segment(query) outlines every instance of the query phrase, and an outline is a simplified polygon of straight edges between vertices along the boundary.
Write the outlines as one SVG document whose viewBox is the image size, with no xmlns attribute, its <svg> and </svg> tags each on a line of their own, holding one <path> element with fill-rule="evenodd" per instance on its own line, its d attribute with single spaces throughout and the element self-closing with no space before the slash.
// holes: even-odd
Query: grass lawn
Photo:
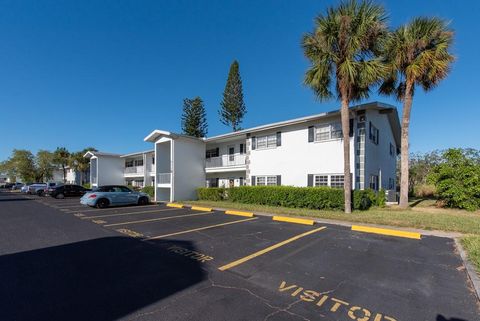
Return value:
<svg viewBox="0 0 480 321">
<path fill-rule="evenodd" d="M 192 201 L 187 203 L 194 205 L 259 212 L 287 215 L 329 219 L 357 223 L 365 223 L 415 228 L 427 230 L 438 230 L 466 234 L 462 239 L 462 243 L 467 251 L 472 262 L 480 272 L 480 211 L 472 212 L 461 210 L 436 208 L 434 200 L 415 199 L 411 201 L 410 209 L 405 210 L 394 207 L 379 208 L 375 207 L 367 211 L 356 211 L 350 214 L 346 214 L 340 211 L 322 210 L 315 210 L 300 208 L 291 208 L 239 203 L 224 201 Z"/>
</svg>

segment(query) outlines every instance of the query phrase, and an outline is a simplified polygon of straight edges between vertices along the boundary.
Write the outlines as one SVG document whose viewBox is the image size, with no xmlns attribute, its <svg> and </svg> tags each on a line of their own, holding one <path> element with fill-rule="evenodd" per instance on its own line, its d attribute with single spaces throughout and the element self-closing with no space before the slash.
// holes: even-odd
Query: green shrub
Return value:
<svg viewBox="0 0 480 321">
<path fill-rule="evenodd" d="M 274 206 L 316 209 L 344 210 L 344 194 L 342 189 L 338 189 L 326 187 L 302 187 L 280 186 L 243 186 L 226 189 L 222 188 L 197 188 L 198 199 L 215 201 L 226 200 L 233 202 Z M 353 196 L 354 204 L 354 209 L 364 210 L 368 209 L 371 205 L 377 204 L 376 195 L 372 190 L 367 191 L 354 191 Z"/>
<path fill-rule="evenodd" d="M 386 193 L 384 189 L 381 189 L 377 192 L 375 200 L 375 205 L 380 207 L 384 207 L 386 203 Z"/>
<path fill-rule="evenodd" d="M 154 186 L 146 186 L 141 189 L 141 192 L 143 192 L 147 194 L 152 198 L 154 197 L 154 194 L 155 190 Z"/>
<path fill-rule="evenodd" d="M 459 208 L 473 211 L 480 208 L 480 163 L 479 159 L 469 154 L 468 151 L 459 149 L 449 149 L 443 155 L 443 162 L 434 167 L 433 171 L 429 174 L 429 181 L 435 184 L 437 192 L 439 198 L 445 206 Z"/>
<path fill-rule="evenodd" d="M 203 187 L 201 188 L 197 188 L 197 196 L 199 200 L 222 201 L 221 200 L 225 199 L 225 189 L 223 188 L 209 188 Z"/>
<path fill-rule="evenodd" d="M 359 210 L 368 210 L 372 205 L 376 205 L 377 201 L 377 196 L 373 190 L 369 189 L 365 190 L 354 190 L 353 193 L 353 208 Z"/>
<path fill-rule="evenodd" d="M 91 184 L 90 183 L 86 183 L 82 185 L 83 187 L 87 189 L 91 189 Z"/>
</svg>

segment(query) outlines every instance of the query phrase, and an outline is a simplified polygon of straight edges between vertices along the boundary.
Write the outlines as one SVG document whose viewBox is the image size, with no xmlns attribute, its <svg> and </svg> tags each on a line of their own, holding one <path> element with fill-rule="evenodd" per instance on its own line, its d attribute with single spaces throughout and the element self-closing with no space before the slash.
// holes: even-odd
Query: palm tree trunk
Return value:
<svg viewBox="0 0 480 321">
<path fill-rule="evenodd" d="M 351 199 L 352 187 L 350 171 L 350 147 L 349 124 L 349 102 L 347 98 L 342 98 L 341 107 L 341 119 L 343 138 L 344 165 L 344 196 L 345 200 L 344 205 L 345 209 L 345 213 L 351 213 Z M 346 96 L 342 95 L 344 97 Z"/>
<path fill-rule="evenodd" d="M 400 201 L 399 206 L 402 208 L 408 208 L 409 177 L 409 130 L 410 116 L 412 104 L 412 82 L 407 80 L 406 84 L 402 115 L 401 134 L 401 163 L 400 194 Z"/>
</svg>

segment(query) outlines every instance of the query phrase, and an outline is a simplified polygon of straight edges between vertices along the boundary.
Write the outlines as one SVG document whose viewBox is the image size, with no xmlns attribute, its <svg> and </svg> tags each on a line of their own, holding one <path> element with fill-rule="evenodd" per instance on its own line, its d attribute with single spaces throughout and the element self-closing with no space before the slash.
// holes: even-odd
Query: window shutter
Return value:
<svg viewBox="0 0 480 321">
<path fill-rule="evenodd" d="M 251 186 L 255 186 L 256 184 L 256 176 L 251 176 Z"/>
<path fill-rule="evenodd" d="M 220 154 L 219 153 L 219 147 L 217 147 L 216 150 L 216 156 L 217 158 Z"/>
<path fill-rule="evenodd" d="M 244 154 L 244 145 L 242 142 L 240 145 L 240 154 Z"/>
<path fill-rule="evenodd" d="M 314 140 L 314 126 L 309 126 L 308 129 L 308 142 L 313 142 Z"/>
<path fill-rule="evenodd" d="M 277 186 L 281 186 L 281 175 L 277 175 Z"/>
<path fill-rule="evenodd" d="M 369 122 L 369 139 L 372 139 L 372 124 L 373 123 Z"/>
<path fill-rule="evenodd" d="M 349 136 L 352 137 L 353 137 L 354 129 L 354 119 L 350 119 L 349 122 Z"/>
<path fill-rule="evenodd" d="M 276 135 L 276 144 L 277 148 L 279 146 L 281 146 L 281 132 L 277 132 Z"/>
<path fill-rule="evenodd" d="M 309 187 L 313 187 L 313 174 L 308 174 L 307 177 L 307 186 Z"/>
<path fill-rule="evenodd" d="M 377 146 L 379 143 L 379 130 L 377 129 L 376 135 L 377 133 L 376 138 L 377 141 L 376 142 Z"/>
<path fill-rule="evenodd" d="M 254 135 L 251 139 L 252 143 L 251 149 L 254 150 L 256 149 L 256 138 Z"/>
</svg>

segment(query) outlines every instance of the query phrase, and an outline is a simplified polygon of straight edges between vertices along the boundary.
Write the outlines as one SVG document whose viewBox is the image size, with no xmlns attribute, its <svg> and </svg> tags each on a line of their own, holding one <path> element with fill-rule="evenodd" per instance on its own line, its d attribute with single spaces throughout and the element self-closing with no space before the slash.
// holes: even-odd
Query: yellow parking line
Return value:
<svg viewBox="0 0 480 321">
<path fill-rule="evenodd" d="M 242 258 L 225 265 L 220 267 L 219 270 L 224 271 L 228 269 L 232 268 L 248 261 L 259 256 L 276 249 L 282 246 L 299 239 L 306 236 L 322 230 L 326 228 L 325 226 L 318 228 L 298 235 L 278 243 L 269 247 Z"/>
<path fill-rule="evenodd" d="M 100 218 L 118 216 L 133 215 L 149 213 L 153 213 L 167 211 L 172 211 L 179 210 L 179 208 L 177 209 L 172 209 L 171 208 L 167 209 L 151 210 L 145 211 L 129 212 L 125 213 L 107 214 L 103 215 L 91 216 L 86 216 L 81 219 L 83 219 Z M 83 210 L 82 213 L 84 212 Z"/>
<path fill-rule="evenodd" d="M 253 217 L 255 215 L 251 212 L 236 211 L 232 210 L 229 210 L 225 211 L 225 214 L 234 215 L 249 217 Z"/>
<path fill-rule="evenodd" d="M 364 226 L 359 226 L 353 225 L 351 228 L 352 231 L 355 231 L 371 233 L 384 235 L 400 237 L 415 239 L 421 239 L 421 234 L 419 233 L 403 231 L 391 229 L 387 229 L 379 228 Z"/>
<path fill-rule="evenodd" d="M 166 206 L 170 207 L 183 208 L 184 205 L 183 204 L 171 203 L 167 203 Z"/>
<path fill-rule="evenodd" d="M 150 240 L 163 238 L 171 236 L 177 235 L 199 231 L 213 228 L 218 227 L 244 222 L 259 219 L 256 217 L 252 218 L 251 218 L 239 220 L 231 222 L 224 223 L 208 226 L 203 227 L 189 230 L 172 233 L 158 236 L 150 237 L 146 240 Z"/>
<path fill-rule="evenodd" d="M 209 211 L 209 212 L 213 210 L 212 208 L 203 207 L 193 206 L 191 208 L 192 210 L 205 211 Z"/>
<path fill-rule="evenodd" d="M 309 219 L 304 219 L 288 217 L 278 216 L 273 216 L 273 218 L 272 218 L 274 221 L 287 222 L 299 224 L 312 225 L 314 225 L 314 221 Z"/>
<path fill-rule="evenodd" d="M 202 213 L 198 213 L 183 215 L 179 215 L 166 217 L 151 219 L 140 220 L 134 221 L 125 222 L 108 224 L 104 225 L 106 227 L 122 225 L 127 225 L 143 223 L 150 222 L 160 221 L 170 219 L 180 218 L 185 217 L 198 216 L 203 215 L 210 214 L 213 212 L 200 212 Z"/>
</svg>

